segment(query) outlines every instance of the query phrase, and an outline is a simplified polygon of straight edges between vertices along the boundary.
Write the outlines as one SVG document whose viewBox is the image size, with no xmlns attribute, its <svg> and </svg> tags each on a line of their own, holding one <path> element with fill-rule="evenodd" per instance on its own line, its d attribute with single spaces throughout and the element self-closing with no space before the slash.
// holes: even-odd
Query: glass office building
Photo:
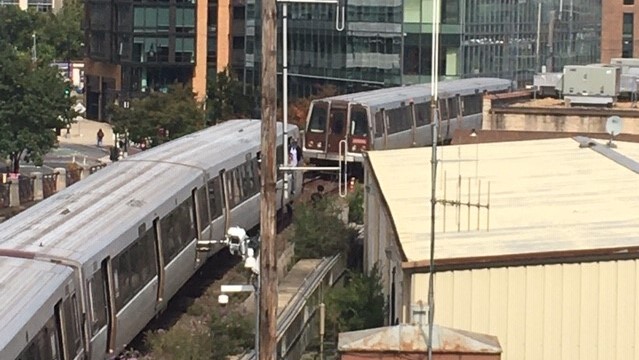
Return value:
<svg viewBox="0 0 639 360">
<path fill-rule="evenodd" d="M 342 91 L 356 91 L 376 87 L 429 82 L 431 74 L 432 28 L 432 0 L 347 0 L 346 27 L 340 32 L 335 29 L 335 5 L 289 4 L 289 38 L 288 49 L 289 71 L 289 86 L 292 97 L 309 95 L 315 85 L 334 84 Z M 442 1 L 439 73 L 444 78 L 493 76 L 517 80 L 520 84 L 531 83 L 534 74 L 545 65 L 548 71 L 561 71 L 563 65 L 599 62 L 601 30 L 601 0 L 450 0 Z M 258 85 L 260 66 L 260 18 L 259 0 L 247 0 L 245 73 L 247 81 Z M 279 13 L 278 55 L 281 63 L 281 11 Z"/>
</svg>

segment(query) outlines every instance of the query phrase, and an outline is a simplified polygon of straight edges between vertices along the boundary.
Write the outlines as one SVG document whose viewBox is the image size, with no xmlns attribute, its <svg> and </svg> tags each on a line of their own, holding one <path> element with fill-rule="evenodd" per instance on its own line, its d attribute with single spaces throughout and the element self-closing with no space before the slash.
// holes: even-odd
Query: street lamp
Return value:
<svg viewBox="0 0 639 360">
<path fill-rule="evenodd" d="M 288 120 L 288 18 L 287 11 L 288 3 L 307 4 L 332 4 L 337 5 L 335 28 L 338 32 L 344 30 L 345 24 L 345 7 L 344 0 L 277 0 L 278 3 L 282 3 L 282 14 L 283 18 L 282 27 L 282 47 L 283 55 L 282 59 L 283 83 L 283 100 L 282 104 L 283 118 L 283 168 L 288 169 L 289 165 L 288 158 L 289 154 L 288 145 L 288 136 L 287 132 Z M 284 178 L 284 196 L 288 199 L 289 178 L 288 173 Z"/>
</svg>

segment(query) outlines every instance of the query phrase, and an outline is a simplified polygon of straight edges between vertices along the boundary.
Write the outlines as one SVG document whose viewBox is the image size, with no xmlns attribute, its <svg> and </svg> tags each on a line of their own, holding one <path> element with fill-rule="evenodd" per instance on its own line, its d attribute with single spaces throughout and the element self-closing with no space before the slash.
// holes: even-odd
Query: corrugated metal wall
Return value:
<svg viewBox="0 0 639 360">
<path fill-rule="evenodd" d="M 636 343 L 639 336 L 639 304 L 638 265 L 637 260 L 625 260 L 592 263 L 518 267 L 456 271 L 437 273 L 435 283 L 435 322 L 440 325 L 498 336 L 504 350 L 502 360 L 559 359 L 639 360 L 639 347 Z M 418 274 L 413 277 L 413 287 L 412 302 L 427 300 L 428 274 Z"/>
<path fill-rule="evenodd" d="M 384 293 L 388 302 L 391 287 L 392 267 L 396 268 L 395 284 L 396 300 L 395 298 L 396 316 L 401 319 L 402 310 L 402 295 L 404 290 L 403 285 L 404 281 L 401 269 L 401 256 L 397 247 L 392 224 L 385 207 L 376 182 L 371 177 L 367 175 L 365 181 L 367 194 L 364 198 L 365 200 L 364 208 L 365 214 L 364 237 L 366 244 L 364 247 L 364 269 L 369 272 L 377 262 L 382 278 Z M 387 248 L 391 250 L 391 259 L 389 259 L 386 253 Z M 366 174 L 370 174 L 370 168 L 367 167 Z"/>
</svg>

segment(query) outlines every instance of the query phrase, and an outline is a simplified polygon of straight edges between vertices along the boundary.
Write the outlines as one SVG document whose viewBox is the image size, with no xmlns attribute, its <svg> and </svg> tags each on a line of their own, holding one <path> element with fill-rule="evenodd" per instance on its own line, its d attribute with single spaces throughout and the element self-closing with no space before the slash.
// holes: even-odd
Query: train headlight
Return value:
<svg viewBox="0 0 639 360">
<path fill-rule="evenodd" d="M 322 142 L 321 141 L 317 143 L 317 148 L 321 148 L 322 146 Z"/>
<path fill-rule="evenodd" d="M 314 145 L 314 141 L 310 140 L 308 142 L 308 147 L 313 147 Z"/>
<path fill-rule="evenodd" d="M 351 151 L 354 152 L 358 151 L 357 150 L 357 145 L 352 145 Z"/>
</svg>

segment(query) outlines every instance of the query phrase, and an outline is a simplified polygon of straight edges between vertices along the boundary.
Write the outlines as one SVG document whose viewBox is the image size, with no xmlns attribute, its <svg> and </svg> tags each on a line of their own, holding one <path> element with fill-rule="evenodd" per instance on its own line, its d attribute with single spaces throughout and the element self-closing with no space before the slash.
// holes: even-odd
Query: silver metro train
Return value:
<svg viewBox="0 0 639 360">
<path fill-rule="evenodd" d="M 431 96 L 430 84 L 420 84 L 408 86 L 388 88 L 312 100 L 307 119 L 303 151 L 306 161 L 319 165 L 332 165 L 341 160 L 362 163 L 362 151 L 392 149 L 432 145 Z M 440 141 L 449 141 L 457 128 L 480 128 L 482 119 L 482 96 L 486 93 L 495 93 L 511 91 L 515 88 L 514 82 L 496 78 L 471 78 L 467 79 L 443 81 L 439 83 L 439 100 L 437 105 L 441 120 Z"/>
<path fill-rule="evenodd" d="M 177 291 L 220 246 L 210 247 L 211 240 L 222 239 L 230 225 L 251 229 L 259 223 L 260 178 L 259 174 L 260 120 L 233 120 L 170 142 L 115 163 L 82 181 L 56 194 L 0 225 L 0 360 L 57 360 L 114 358 L 137 335 L 154 316 L 163 310 Z M 282 177 L 278 176 L 278 210 L 294 199 L 283 195 Z M 283 126 L 278 124 L 279 143 L 278 160 L 281 164 Z M 302 184 L 299 178 L 291 188 L 299 195 Z M 294 137 L 298 135 L 298 128 L 290 126 L 287 133 Z"/>
</svg>

